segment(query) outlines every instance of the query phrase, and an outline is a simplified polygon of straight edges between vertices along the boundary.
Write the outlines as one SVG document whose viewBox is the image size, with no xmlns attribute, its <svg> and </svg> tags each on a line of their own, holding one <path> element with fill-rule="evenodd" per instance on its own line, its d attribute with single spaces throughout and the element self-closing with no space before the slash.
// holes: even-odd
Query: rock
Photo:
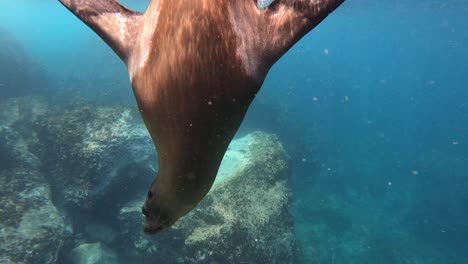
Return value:
<svg viewBox="0 0 468 264">
<path fill-rule="evenodd" d="M 62 203 L 61 206 L 71 209 L 89 209 L 97 206 L 96 201 L 106 206 L 115 205 L 128 200 L 125 193 L 132 193 L 133 185 L 139 185 L 148 186 L 157 170 L 153 167 L 156 161 L 155 151 L 147 131 L 137 114 L 128 109 L 108 107 L 96 108 L 90 105 L 76 105 L 67 110 L 61 109 L 52 110 L 40 123 L 38 133 L 42 144 L 47 146 L 44 157 L 47 169 L 52 172 L 50 179 Z"/>
<path fill-rule="evenodd" d="M 31 128 L 32 124 L 38 121 L 38 118 L 44 116 L 47 112 L 49 108 L 46 98 L 35 96 L 29 96 L 27 97 L 21 97 L 11 98 L 4 101 L 0 102 L 0 118 L 2 126 L 6 126 L 13 127 L 27 136 L 31 133 Z"/>
<path fill-rule="evenodd" d="M 37 137 L 32 128 L 32 124 L 41 116 L 45 114 L 47 110 L 47 103 L 43 98 L 37 97 L 24 97 L 18 98 L 10 99 L 0 103 L 0 150 L 0 170 L 18 167 L 25 167 L 33 169 L 37 169 L 41 166 L 41 162 L 37 155 L 38 145 L 39 143 Z"/>
<path fill-rule="evenodd" d="M 0 186 L 2 197 L 0 201 L 0 244 L 2 245 L 0 249 L 0 263 L 42 263 L 47 264 L 56 262 L 58 252 L 63 243 L 64 237 L 64 222 L 63 217 L 51 201 L 51 195 L 49 186 L 45 182 L 44 178 L 39 172 L 21 168 L 16 168 L 0 171 Z"/>
<path fill-rule="evenodd" d="M 146 191 L 156 172 L 156 156 L 151 139 L 138 114 L 126 108 L 108 107 L 94 107 L 88 104 L 76 104 L 67 108 L 50 108 L 44 99 L 30 97 L 13 99 L 0 104 L 0 186 L 3 198 L 0 202 L 0 244 L 0 263 L 54 263 L 60 250 L 61 261 L 77 263 L 115 263 L 118 258 L 101 243 L 105 243 L 120 253 L 132 263 L 276 263 L 290 263 L 296 260 L 296 251 L 293 220 L 289 210 L 290 196 L 288 158 L 284 149 L 275 136 L 258 132 L 233 141 L 225 157 L 212 190 L 196 209 L 178 222 L 173 228 L 157 236 L 143 235 L 141 209 Z M 67 216 L 65 225 L 64 217 L 51 202 L 51 195 L 55 204 Z"/>
<path fill-rule="evenodd" d="M 111 243 L 115 239 L 116 235 L 117 235 L 115 230 L 113 230 L 111 226 L 100 224 L 92 223 L 85 225 L 85 230 L 86 236 L 89 240 L 94 241 L 99 241 L 107 243 Z"/>
<path fill-rule="evenodd" d="M 118 264 L 118 259 L 116 254 L 108 248 L 101 243 L 93 243 L 91 244 L 83 244 L 73 249 L 70 255 L 70 262 L 73 264 Z"/>
<path fill-rule="evenodd" d="M 0 203 L 0 242 L 2 246 L 0 250 L 0 263 L 55 263 L 60 249 L 64 242 L 64 217 L 53 204 L 51 198 L 51 191 L 45 177 L 40 171 L 42 164 L 40 158 L 35 151 L 39 145 L 36 135 L 32 129 L 32 125 L 47 110 L 47 103 L 43 99 L 35 97 L 26 97 L 6 100 L 0 104 L 0 192 L 2 196 Z"/>
<path fill-rule="evenodd" d="M 213 188 L 197 208 L 177 222 L 173 228 L 155 236 L 144 235 L 142 231 L 141 205 L 144 201 L 144 197 L 133 200 L 121 208 L 119 217 L 123 247 L 127 249 L 126 256 L 140 256 L 153 262 L 170 263 L 292 263 L 296 259 L 293 218 L 290 212 L 290 189 L 288 179 L 288 159 L 283 147 L 275 136 L 260 132 L 256 132 L 244 137 L 233 141 L 226 153 Z M 146 194 L 142 189 L 141 195 Z"/>
</svg>

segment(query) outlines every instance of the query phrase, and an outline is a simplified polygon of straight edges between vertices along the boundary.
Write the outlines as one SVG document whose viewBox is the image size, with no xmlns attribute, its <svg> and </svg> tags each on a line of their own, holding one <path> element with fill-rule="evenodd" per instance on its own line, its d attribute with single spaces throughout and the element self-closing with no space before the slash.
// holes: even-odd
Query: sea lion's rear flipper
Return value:
<svg viewBox="0 0 468 264">
<path fill-rule="evenodd" d="M 265 39 L 269 46 L 263 48 L 267 59 L 273 62 L 277 60 L 299 40 L 307 33 L 316 26 L 332 12 L 346 0 L 257 0 L 257 7 L 259 10 L 261 19 L 265 28 L 263 30 L 267 35 Z"/>
<path fill-rule="evenodd" d="M 141 14 L 130 10 L 124 7 L 114 0 L 58 0 L 101 37 L 116 53 L 124 62 L 127 62 L 136 39 L 136 35 L 138 31 L 139 18 Z"/>
</svg>

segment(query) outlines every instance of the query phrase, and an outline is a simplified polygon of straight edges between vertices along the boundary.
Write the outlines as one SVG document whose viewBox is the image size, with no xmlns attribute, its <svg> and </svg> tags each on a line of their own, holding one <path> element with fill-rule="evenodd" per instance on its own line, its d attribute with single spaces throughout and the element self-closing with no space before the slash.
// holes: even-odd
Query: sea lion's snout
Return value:
<svg viewBox="0 0 468 264">
<path fill-rule="evenodd" d="M 160 232 L 166 229 L 168 226 L 165 222 L 161 221 L 161 216 L 157 216 L 153 215 L 143 206 L 142 209 L 142 213 L 145 217 L 144 228 L 144 232 L 147 234 L 155 234 Z"/>
<path fill-rule="evenodd" d="M 141 211 L 144 216 L 144 227 L 143 229 L 146 234 L 155 234 L 163 231 L 172 225 L 174 216 L 173 218 L 172 210 L 169 209 L 169 205 L 161 194 L 157 195 L 156 196 L 151 187 L 147 194 L 146 200 L 144 204 L 141 209 Z"/>
</svg>

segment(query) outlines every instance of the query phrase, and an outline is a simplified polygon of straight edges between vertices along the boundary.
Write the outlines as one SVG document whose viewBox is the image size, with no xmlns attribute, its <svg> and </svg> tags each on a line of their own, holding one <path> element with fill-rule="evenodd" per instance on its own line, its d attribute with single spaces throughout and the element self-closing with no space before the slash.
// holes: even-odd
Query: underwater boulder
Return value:
<svg viewBox="0 0 468 264">
<path fill-rule="evenodd" d="M 0 263 L 10 264 L 17 263 L 35 263 L 48 264 L 56 263 L 58 253 L 64 242 L 64 220 L 62 215 L 52 203 L 50 189 L 41 173 L 37 171 L 21 168 L 15 168 L 0 171 L 0 192 L 3 196 L 0 200 L 0 244 L 2 245 L 0 249 Z"/>
<path fill-rule="evenodd" d="M 48 103 L 46 98 L 38 96 L 26 96 L 24 97 L 20 97 L 10 98 L 0 102 L 0 125 L 5 126 L 14 127 L 17 131 L 22 133 L 25 136 L 31 136 L 31 125 L 38 121 L 39 118 L 47 114 L 49 108 Z"/>
<path fill-rule="evenodd" d="M 37 129 L 41 144 L 45 145 L 43 162 L 55 192 L 54 193 L 60 202 L 60 206 L 71 211 L 75 209 L 92 211 L 101 205 L 106 207 L 106 210 L 111 211 L 110 206 L 128 201 L 127 193 L 132 193 L 133 185 L 147 186 L 152 180 L 155 171 L 156 155 L 148 133 L 138 114 L 129 109 L 116 107 L 97 107 L 87 104 L 77 104 L 66 109 L 62 108 L 50 110 L 46 118 L 38 122 Z"/>
<path fill-rule="evenodd" d="M 72 250 L 70 254 L 69 259 L 71 264 L 118 264 L 118 258 L 116 254 L 107 247 L 102 244 L 103 243 L 88 243 L 82 244 Z"/>
<path fill-rule="evenodd" d="M 38 168 L 41 163 L 37 156 L 30 152 L 28 148 L 29 148 L 27 141 L 16 131 L 9 127 L 0 125 L 0 170 L 9 169 L 14 168 L 19 166 L 31 168 Z"/>
<path fill-rule="evenodd" d="M 40 116 L 44 115 L 47 111 L 47 103 L 45 99 L 40 97 L 22 97 L 20 98 L 12 98 L 0 103 L 0 170 L 18 167 L 37 169 L 41 166 L 40 156 L 40 151 L 38 151 L 39 142 L 33 129 L 33 125 Z"/>
<path fill-rule="evenodd" d="M 100 241 L 104 243 L 108 244 L 112 243 L 115 239 L 117 235 L 116 231 L 110 226 L 109 225 L 99 224 L 91 222 L 85 225 L 84 232 L 86 234 L 86 238 L 90 240 L 91 241 Z"/>
<path fill-rule="evenodd" d="M 199 206 L 180 220 L 170 229 L 153 237 L 143 234 L 142 225 L 141 206 L 144 201 L 144 197 L 131 201 L 121 208 L 119 216 L 122 240 L 127 256 L 133 257 L 143 264 L 147 258 L 154 262 L 172 263 L 293 263 L 296 258 L 296 249 L 294 233 L 294 223 L 290 210 L 291 194 L 289 180 L 288 156 L 276 136 L 261 132 L 255 132 L 233 141 L 226 153 L 212 189 Z"/>
</svg>

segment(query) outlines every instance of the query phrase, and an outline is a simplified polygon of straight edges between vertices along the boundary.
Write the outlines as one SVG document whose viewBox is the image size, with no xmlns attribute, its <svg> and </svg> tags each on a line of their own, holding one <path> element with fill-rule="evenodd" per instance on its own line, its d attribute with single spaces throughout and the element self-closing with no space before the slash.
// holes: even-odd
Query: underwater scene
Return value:
<svg viewBox="0 0 468 264">
<path fill-rule="evenodd" d="M 144 233 L 144 223 L 148 218 L 155 176 L 166 159 L 157 155 L 152 139 L 157 142 L 141 107 L 138 90 L 133 91 L 126 65 L 102 39 L 58 1 L 52 0 L 0 0 L 0 264 L 24 263 L 47 264 L 230 263 L 393 264 L 467 264 L 468 257 L 468 0 L 427 1 L 405 0 L 347 0 L 282 56 L 270 70 L 254 99 L 233 139 L 227 136 L 227 148 L 213 184 L 202 200 L 156 234 Z M 260 12 L 280 10 L 292 0 L 275 0 L 257 2 Z M 145 12 L 150 0 L 121 0 L 121 4 L 133 10 Z M 210 148 L 211 141 L 183 141 L 188 157 L 195 145 Z M 217 76 L 203 76 L 203 69 L 191 72 L 176 72 L 182 76 L 213 79 Z M 190 0 L 206 3 L 230 3 L 255 0 Z M 167 20 L 172 27 L 183 26 L 172 22 L 182 13 L 175 12 Z M 208 72 L 216 58 L 202 58 Z M 226 15 L 218 24 L 239 23 Z M 265 51 L 282 41 L 264 42 Z M 156 199 L 168 190 L 161 187 Z M 105 5 L 113 0 L 94 0 Z M 301 4 L 320 1 L 296 0 Z M 236 34 L 253 34 L 248 30 Z"/>
</svg>

